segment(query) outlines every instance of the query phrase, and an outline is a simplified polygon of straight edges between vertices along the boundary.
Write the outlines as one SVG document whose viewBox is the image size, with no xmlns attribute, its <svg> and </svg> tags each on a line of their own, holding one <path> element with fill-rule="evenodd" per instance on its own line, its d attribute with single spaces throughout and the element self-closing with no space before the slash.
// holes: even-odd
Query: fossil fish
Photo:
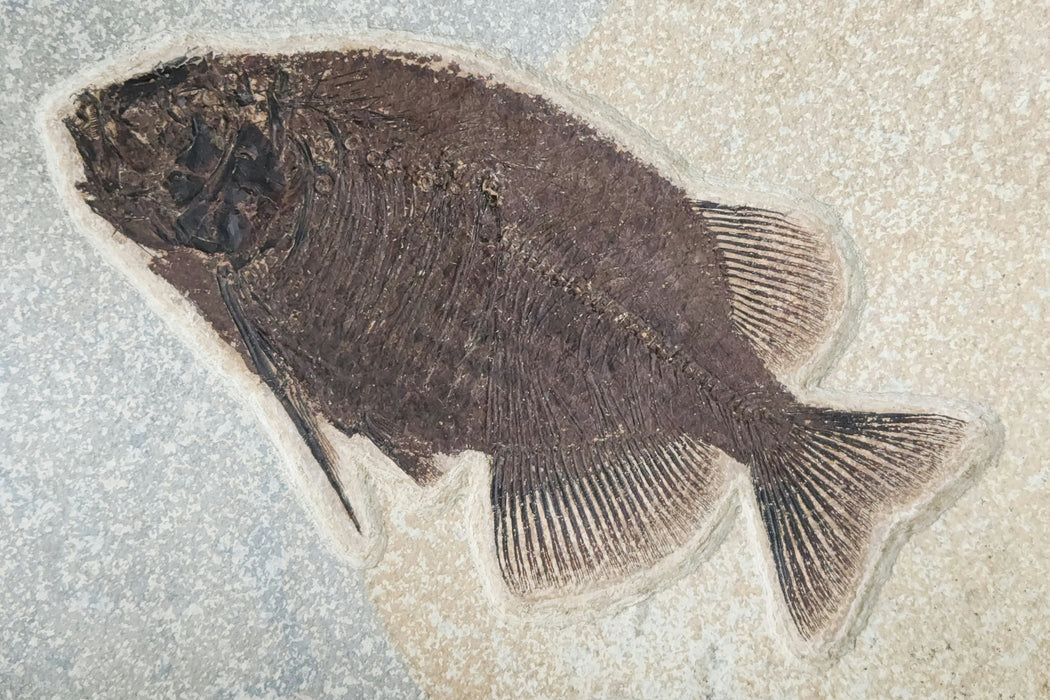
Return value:
<svg viewBox="0 0 1050 700">
<path fill-rule="evenodd" d="M 798 216 L 771 208 L 698 200 L 586 121 L 551 102 L 432 56 L 376 50 L 285 55 L 208 55 L 179 59 L 115 85 L 82 91 L 64 122 L 84 163 L 80 190 L 93 210 L 128 238 L 156 252 L 150 267 L 180 290 L 272 389 L 335 489 L 353 526 L 361 525 L 317 422 L 320 416 L 348 434 L 363 433 L 421 484 L 439 474 L 432 456 L 474 449 L 491 456 L 492 551 L 508 590 L 524 599 L 564 596 L 625 579 L 712 533 L 734 469 L 747 474 L 783 619 L 804 647 L 820 648 L 841 637 L 861 605 L 882 552 L 914 511 L 959 482 L 991 428 L 982 418 L 962 412 L 855 410 L 803 403 L 785 384 L 830 338 L 846 298 L 836 245 Z"/>
</svg>

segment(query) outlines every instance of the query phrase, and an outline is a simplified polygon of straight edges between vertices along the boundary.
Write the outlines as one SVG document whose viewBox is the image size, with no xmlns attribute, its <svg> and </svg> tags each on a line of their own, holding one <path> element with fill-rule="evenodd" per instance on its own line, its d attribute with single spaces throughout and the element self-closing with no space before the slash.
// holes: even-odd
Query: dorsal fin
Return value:
<svg viewBox="0 0 1050 700">
<path fill-rule="evenodd" d="M 731 297 L 733 321 L 738 330 L 749 340 L 770 369 L 779 375 L 790 374 L 806 363 L 834 330 L 846 300 L 845 273 L 838 250 L 826 236 L 776 211 L 746 206 L 730 206 L 704 201 L 693 205 L 715 239 L 721 269 Z"/>
</svg>

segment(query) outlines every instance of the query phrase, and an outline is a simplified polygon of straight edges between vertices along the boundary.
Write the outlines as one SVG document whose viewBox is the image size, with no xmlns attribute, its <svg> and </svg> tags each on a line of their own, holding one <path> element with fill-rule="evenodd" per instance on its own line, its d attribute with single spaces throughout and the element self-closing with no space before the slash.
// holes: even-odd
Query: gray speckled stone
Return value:
<svg viewBox="0 0 1050 700">
<path fill-rule="evenodd" d="M 219 377 L 199 363 L 75 229 L 50 182 L 33 121 L 41 98 L 53 84 L 75 70 L 148 43 L 155 34 L 283 29 L 297 33 L 385 28 L 424 32 L 509 52 L 525 62 L 538 63 L 589 28 L 604 2 L 514 2 L 485 7 L 473 0 L 446 2 L 236 2 L 221 0 L 192 8 L 167 0 L 47 3 L 6 1 L 0 7 L 0 311 L 0 673 L 0 696 L 161 695 L 228 696 L 415 696 L 420 694 L 378 622 L 365 593 L 362 575 L 334 558 L 280 477 L 279 457 L 248 409 L 232 400 Z"/>
</svg>

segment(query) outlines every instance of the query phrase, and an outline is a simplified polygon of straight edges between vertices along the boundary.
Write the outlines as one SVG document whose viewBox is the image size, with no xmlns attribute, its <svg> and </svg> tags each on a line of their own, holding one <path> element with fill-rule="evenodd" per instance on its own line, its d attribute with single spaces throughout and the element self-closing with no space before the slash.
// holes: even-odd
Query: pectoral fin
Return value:
<svg viewBox="0 0 1050 700">
<path fill-rule="evenodd" d="M 279 400 L 326 476 L 358 533 L 362 532 L 361 525 L 341 483 L 335 465 L 334 451 L 320 430 L 315 413 L 307 404 L 297 382 L 280 353 L 244 312 L 242 299 L 244 291 L 236 274 L 230 267 L 219 269 L 217 277 L 221 295 L 236 325 L 259 375 Z"/>
</svg>

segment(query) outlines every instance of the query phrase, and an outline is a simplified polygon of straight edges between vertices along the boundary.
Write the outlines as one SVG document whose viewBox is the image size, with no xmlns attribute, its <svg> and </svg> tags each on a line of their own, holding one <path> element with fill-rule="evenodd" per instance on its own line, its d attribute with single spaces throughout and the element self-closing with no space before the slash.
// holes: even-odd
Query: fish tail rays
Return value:
<svg viewBox="0 0 1050 700">
<path fill-rule="evenodd" d="M 981 416 L 953 417 L 936 413 L 858 412 L 799 406 L 791 418 L 791 428 L 775 448 L 759 453 L 750 464 L 760 530 L 764 532 L 770 581 L 779 601 L 775 616 L 798 652 L 811 657 L 832 656 L 853 637 L 880 582 L 911 525 L 935 517 L 970 484 L 977 469 L 989 461 L 997 443 L 997 424 Z"/>
</svg>

